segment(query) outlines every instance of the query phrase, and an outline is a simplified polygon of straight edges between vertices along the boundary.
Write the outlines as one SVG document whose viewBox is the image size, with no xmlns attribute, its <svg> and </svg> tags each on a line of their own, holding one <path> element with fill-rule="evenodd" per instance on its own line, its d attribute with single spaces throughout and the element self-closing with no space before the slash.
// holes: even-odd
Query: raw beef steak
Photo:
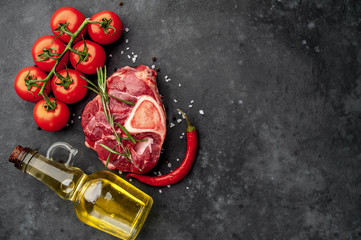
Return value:
<svg viewBox="0 0 361 240">
<path fill-rule="evenodd" d="M 111 154 L 108 167 L 110 169 L 143 174 L 152 169 L 158 161 L 166 133 L 166 118 L 164 108 L 158 90 L 156 83 L 156 73 L 147 66 L 140 65 L 139 67 L 133 68 L 127 66 L 119 69 L 107 79 L 107 86 L 108 94 L 127 101 L 133 102 L 136 105 L 132 106 L 110 97 L 110 110 L 114 117 L 115 121 L 125 127 L 128 132 L 137 140 L 144 140 L 135 144 L 128 140 L 123 140 L 123 145 L 129 148 L 134 164 L 123 156 L 115 154 Z M 100 97 L 98 94 L 93 100 L 88 103 L 84 109 L 81 122 L 85 135 L 85 144 L 97 152 L 100 160 L 105 164 L 110 152 L 102 147 L 101 143 L 118 152 L 122 152 L 121 146 L 118 146 L 110 126 L 105 117 Z M 127 137 L 116 124 L 116 132 L 122 133 L 122 137 Z"/>
</svg>

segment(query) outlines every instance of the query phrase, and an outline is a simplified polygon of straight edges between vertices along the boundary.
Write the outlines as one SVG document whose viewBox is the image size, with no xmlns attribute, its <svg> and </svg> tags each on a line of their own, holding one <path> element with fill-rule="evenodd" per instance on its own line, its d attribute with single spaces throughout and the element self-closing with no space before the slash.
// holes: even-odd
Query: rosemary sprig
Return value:
<svg viewBox="0 0 361 240">
<path fill-rule="evenodd" d="M 110 152 L 109 153 L 105 166 L 107 167 L 111 154 L 114 154 L 122 156 L 137 167 L 139 171 L 143 171 L 137 165 L 132 158 L 129 148 L 123 144 L 122 140 L 125 139 L 132 141 L 135 145 L 136 141 L 126 129 L 119 123 L 115 122 L 113 114 L 111 113 L 109 104 L 110 102 L 110 97 L 111 97 L 130 105 L 134 105 L 134 103 L 117 98 L 108 94 L 107 90 L 106 71 L 106 67 L 104 67 L 104 72 L 101 68 L 97 70 L 97 75 L 98 79 L 97 81 L 97 85 L 92 82 L 84 77 L 81 77 L 91 86 L 86 87 L 91 90 L 100 95 L 103 108 L 105 116 L 107 120 L 110 125 L 115 138 L 118 143 L 112 148 L 109 147 L 103 144 L 100 144 L 103 148 Z M 115 125 L 119 127 L 123 131 L 127 137 L 123 139 L 120 134 L 115 130 Z M 123 152 L 119 152 L 114 149 L 118 146 L 120 146 Z"/>
</svg>

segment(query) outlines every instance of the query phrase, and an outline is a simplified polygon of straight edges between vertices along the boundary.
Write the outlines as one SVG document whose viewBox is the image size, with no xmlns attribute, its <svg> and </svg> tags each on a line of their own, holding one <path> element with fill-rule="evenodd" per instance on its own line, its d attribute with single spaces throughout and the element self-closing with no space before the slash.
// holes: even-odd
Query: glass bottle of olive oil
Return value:
<svg viewBox="0 0 361 240">
<path fill-rule="evenodd" d="M 18 146 L 14 150 L 9 159 L 20 170 L 36 178 L 48 186 L 64 199 L 73 201 L 78 218 L 83 222 L 91 226 L 122 239 L 135 239 L 145 221 L 153 203 L 152 198 L 143 192 L 133 186 L 118 176 L 108 171 L 101 171 L 88 175 L 78 168 L 50 160 L 34 150 Z"/>
</svg>

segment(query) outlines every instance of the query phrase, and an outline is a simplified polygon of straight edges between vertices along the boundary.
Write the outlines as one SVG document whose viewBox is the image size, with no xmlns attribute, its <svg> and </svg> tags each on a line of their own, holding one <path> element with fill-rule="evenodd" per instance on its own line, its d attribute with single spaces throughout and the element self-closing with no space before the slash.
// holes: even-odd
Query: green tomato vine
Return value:
<svg viewBox="0 0 361 240">
<path fill-rule="evenodd" d="M 38 55 L 41 59 L 37 61 L 44 61 L 50 58 L 56 60 L 55 64 L 45 79 L 41 80 L 43 83 L 39 92 L 39 94 L 44 98 L 46 102 L 46 107 L 45 105 L 47 111 L 55 110 L 57 105 L 55 98 L 52 102 L 44 91 L 45 87 L 54 74 L 59 77 L 61 75 L 56 72 L 56 69 L 60 61 L 67 51 L 71 51 L 80 56 L 77 64 L 88 59 L 89 55 L 87 52 L 87 49 L 84 38 L 84 51 L 79 51 L 71 47 L 74 41 L 87 24 L 91 23 L 95 23 L 97 24 L 106 31 L 109 28 L 114 28 L 110 25 L 111 19 L 108 20 L 104 18 L 100 22 L 96 21 L 92 21 L 88 18 L 86 18 L 77 30 L 77 31 L 73 33 L 69 31 L 67 27 L 69 23 L 59 23 L 58 28 L 54 31 L 59 33 L 55 38 L 59 37 L 62 33 L 69 35 L 71 38 L 63 52 L 61 54 L 57 53 L 51 53 L 52 48 L 44 49 L 42 54 Z M 41 87 L 32 79 L 28 79 L 30 75 L 27 75 L 25 80 L 29 90 L 31 86 Z M 67 77 L 61 79 L 63 83 L 64 87 L 68 88 L 73 81 Z"/>
</svg>

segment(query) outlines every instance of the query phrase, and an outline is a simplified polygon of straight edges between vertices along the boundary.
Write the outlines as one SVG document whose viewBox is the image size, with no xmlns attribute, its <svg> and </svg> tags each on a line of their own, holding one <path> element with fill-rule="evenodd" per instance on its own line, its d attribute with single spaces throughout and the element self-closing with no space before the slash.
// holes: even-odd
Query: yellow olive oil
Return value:
<svg viewBox="0 0 361 240">
<path fill-rule="evenodd" d="M 74 202 L 76 213 L 79 219 L 85 223 L 115 236 L 126 239 L 135 239 L 131 236 L 136 236 L 140 230 L 139 226 L 142 226 L 149 212 L 153 202 L 152 198 L 140 191 L 130 184 L 114 174 L 107 171 L 103 171 L 90 174 L 82 188 L 77 195 Z"/>
<path fill-rule="evenodd" d="M 135 239 L 145 221 L 153 203 L 152 198 L 129 183 L 118 176 L 108 171 L 100 171 L 87 175 L 80 169 L 72 166 L 68 166 L 48 159 L 35 151 L 27 148 L 20 148 L 16 151 L 15 149 L 9 160 L 15 163 L 16 167 L 41 181 L 48 186 L 64 199 L 70 200 L 74 202 L 76 214 L 82 222 L 119 238 L 124 239 Z"/>
</svg>

